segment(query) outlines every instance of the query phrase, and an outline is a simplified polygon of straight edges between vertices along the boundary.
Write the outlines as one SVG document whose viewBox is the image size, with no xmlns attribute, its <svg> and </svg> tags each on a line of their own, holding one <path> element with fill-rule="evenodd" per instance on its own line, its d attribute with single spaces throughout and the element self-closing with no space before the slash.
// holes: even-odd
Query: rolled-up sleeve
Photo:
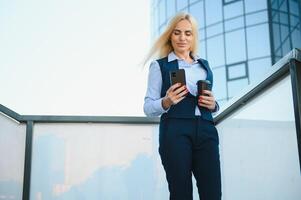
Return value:
<svg viewBox="0 0 301 200">
<path fill-rule="evenodd" d="M 165 110 L 162 106 L 162 99 L 161 95 L 162 81 L 162 76 L 161 72 L 160 67 L 157 61 L 153 61 L 150 65 L 149 70 L 146 94 L 144 100 L 144 112 L 146 116 L 153 117 L 158 116 L 168 111 L 169 110 Z"/>
</svg>

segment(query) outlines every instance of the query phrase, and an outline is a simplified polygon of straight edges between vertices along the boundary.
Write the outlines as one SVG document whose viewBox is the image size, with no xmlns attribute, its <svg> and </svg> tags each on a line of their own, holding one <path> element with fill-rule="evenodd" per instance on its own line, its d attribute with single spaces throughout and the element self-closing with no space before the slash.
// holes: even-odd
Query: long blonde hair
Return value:
<svg viewBox="0 0 301 200">
<path fill-rule="evenodd" d="M 185 13 L 181 12 L 174 16 L 170 21 L 166 29 L 160 36 L 156 41 L 150 50 L 147 56 L 146 57 L 144 64 L 155 54 L 157 54 L 159 58 L 161 58 L 166 57 L 169 53 L 173 51 L 173 49 L 170 38 L 173 31 L 178 23 L 183 20 L 186 20 L 190 22 L 192 27 L 193 40 L 190 51 L 191 51 L 192 55 L 196 55 L 198 48 L 198 28 L 197 23 L 193 16 L 187 13 Z"/>
</svg>

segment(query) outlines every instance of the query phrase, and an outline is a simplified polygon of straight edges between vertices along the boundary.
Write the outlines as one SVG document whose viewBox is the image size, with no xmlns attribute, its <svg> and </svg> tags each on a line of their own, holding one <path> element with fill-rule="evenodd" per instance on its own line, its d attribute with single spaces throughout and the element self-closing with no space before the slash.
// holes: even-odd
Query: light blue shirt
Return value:
<svg viewBox="0 0 301 200">
<path fill-rule="evenodd" d="M 164 110 L 162 106 L 161 90 L 162 86 L 162 76 L 159 64 L 157 61 L 154 61 L 150 64 L 149 71 L 147 89 L 146 94 L 144 100 L 144 113 L 150 117 L 159 116 L 169 110 Z M 185 69 L 186 83 L 187 88 L 192 95 L 197 96 L 197 84 L 196 84 L 198 80 L 205 80 L 207 76 L 207 72 L 197 61 L 198 57 L 193 57 L 193 63 L 188 63 L 184 60 L 176 56 L 174 52 L 170 52 L 168 56 L 168 63 L 174 60 L 178 60 L 179 69 Z M 196 105 L 195 112 L 196 117 L 202 115 Z"/>
</svg>

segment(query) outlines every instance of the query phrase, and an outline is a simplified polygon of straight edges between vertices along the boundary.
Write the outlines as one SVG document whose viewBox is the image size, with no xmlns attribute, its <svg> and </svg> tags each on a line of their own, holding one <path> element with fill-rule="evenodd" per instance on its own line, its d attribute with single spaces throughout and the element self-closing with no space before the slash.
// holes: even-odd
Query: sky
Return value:
<svg viewBox="0 0 301 200">
<path fill-rule="evenodd" d="M 54 0 L 50 1 L 44 0 L 6 0 L 0 2 L 0 22 L 1 26 L 0 41 L 0 103 L 20 114 L 59 115 L 86 115 L 109 116 L 143 116 L 143 99 L 146 91 L 147 73 L 147 66 L 143 67 L 142 62 L 150 47 L 150 0 L 116 0 L 112 1 L 96 0 Z"/>
</svg>

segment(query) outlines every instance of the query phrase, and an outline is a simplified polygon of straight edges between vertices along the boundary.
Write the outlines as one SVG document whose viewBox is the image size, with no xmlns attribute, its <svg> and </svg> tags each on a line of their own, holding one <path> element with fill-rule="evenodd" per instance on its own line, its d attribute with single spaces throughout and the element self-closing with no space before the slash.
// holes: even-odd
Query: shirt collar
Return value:
<svg viewBox="0 0 301 200">
<path fill-rule="evenodd" d="M 180 58 L 179 58 L 173 51 L 169 53 L 168 56 L 168 62 L 170 62 L 176 60 L 184 60 Z M 196 61 L 200 58 L 196 55 L 192 55 L 192 57 L 195 63 L 196 62 L 198 62 Z"/>
</svg>

